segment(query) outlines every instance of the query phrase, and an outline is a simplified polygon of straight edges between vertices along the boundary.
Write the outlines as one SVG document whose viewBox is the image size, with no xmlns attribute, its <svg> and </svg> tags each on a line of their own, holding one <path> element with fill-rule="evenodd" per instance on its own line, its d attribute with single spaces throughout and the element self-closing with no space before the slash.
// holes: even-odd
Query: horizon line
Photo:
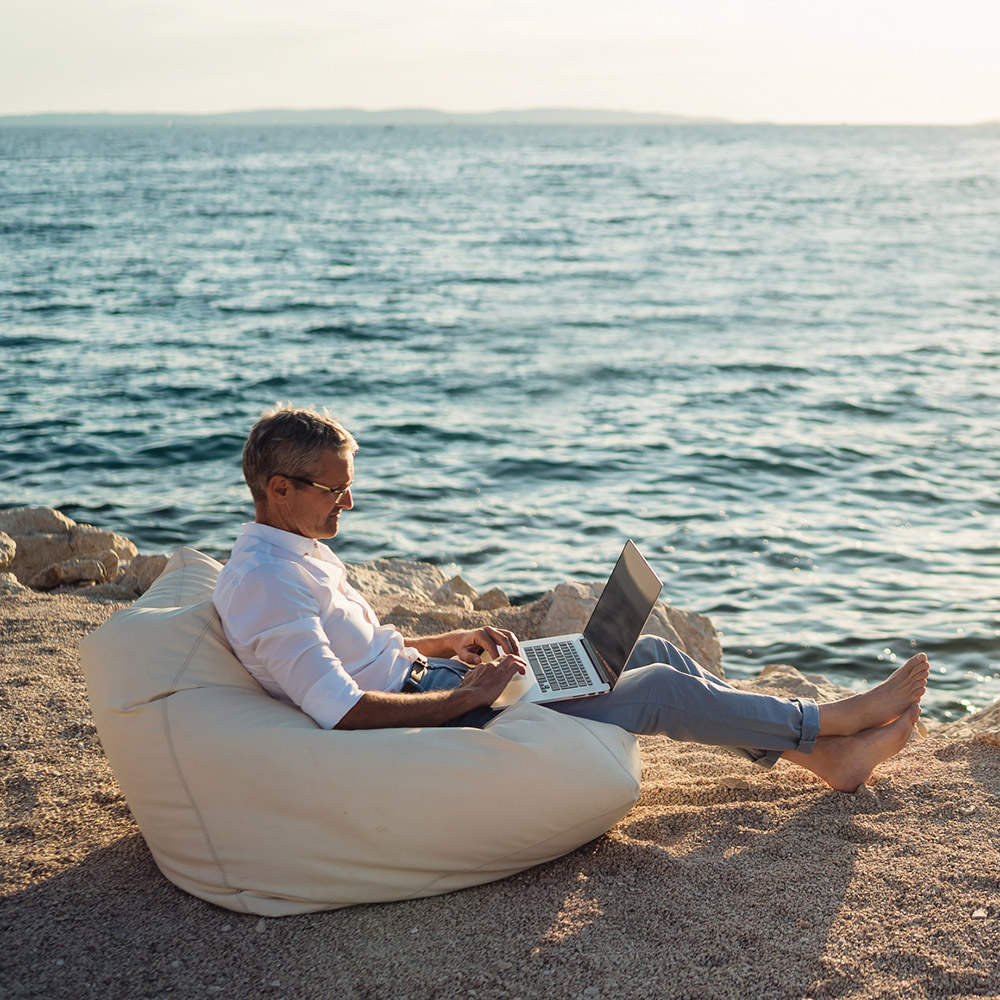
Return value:
<svg viewBox="0 0 1000 1000">
<path fill-rule="evenodd" d="M 603 115 L 625 118 L 662 119 L 664 124 L 672 123 L 795 126 L 858 127 L 885 127 L 898 126 L 921 127 L 961 127 L 994 126 L 1000 124 L 1000 118 L 974 121 L 879 121 L 825 120 L 777 121 L 765 118 L 739 119 L 684 113 L 566 105 L 542 105 L 518 108 L 508 107 L 474 111 L 456 111 L 424 106 L 398 106 L 375 109 L 346 105 L 342 106 L 303 107 L 280 106 L 233 109 L 222 111 L 186 111 L 136 110 L 122 111 L 100 110 L 61 110 L 0 112 L 0 120 L 51 117 L 121 117 L 198 118 L 207 119 L 240 116 L 277 114 L 294 115 L 325 114 L 356 114 L 370 116 L 421 114 L 459 118 L 494 117 L 506 115 Z M 545 124 L 557 124 L 551 120 Z"/>
</svg>

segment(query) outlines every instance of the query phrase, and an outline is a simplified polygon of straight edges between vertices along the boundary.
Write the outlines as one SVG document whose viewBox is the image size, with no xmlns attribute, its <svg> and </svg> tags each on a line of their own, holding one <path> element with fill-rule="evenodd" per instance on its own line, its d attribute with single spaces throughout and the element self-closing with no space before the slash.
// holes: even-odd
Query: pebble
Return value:
<svg viewBox="0 0 1000 1000">
<path fill-rule="evenodd" d="M 988 917 L 988 911 L 984 908 L 979 908 L 972 912 L 972 919 L 984 919 Z"/>
<path fill-rule="evenodd" d="M 720 779 L 720 784 L 724 787 L 736 790 L 746 790 L 751 788 L 750 783 L 743 779 L 736 777 L 724 777 Z"/>
<path fill-rule="evenodd" d="M 976 805 L 971 805 L 967 806 L 963 806 L 959 807 L 960 814 L 965 815 L 970 815 L 976 812 Z"/>
<path fill-rule="evenodd" d="M 260 933 L 264 932 L 267 927 L 267 923 L 265 918 L 259 919 L 254 928 L 255 932 Z"/>
</svg>

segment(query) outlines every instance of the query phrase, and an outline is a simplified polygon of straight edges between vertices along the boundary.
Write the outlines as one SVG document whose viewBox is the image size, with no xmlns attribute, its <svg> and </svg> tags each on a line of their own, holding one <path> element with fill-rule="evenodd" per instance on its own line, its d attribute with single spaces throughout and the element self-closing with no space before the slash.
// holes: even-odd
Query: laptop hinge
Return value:
<svg viewBox="0 0 1000 1000">
<path fill-rule="evenodd" d="M 581 642 L 584 648 L 591 660 L 599 677 L 612 688 L 615 686 L 616 680 L 609 669 L 585 635 L 581 636 Z"/>
</svg>

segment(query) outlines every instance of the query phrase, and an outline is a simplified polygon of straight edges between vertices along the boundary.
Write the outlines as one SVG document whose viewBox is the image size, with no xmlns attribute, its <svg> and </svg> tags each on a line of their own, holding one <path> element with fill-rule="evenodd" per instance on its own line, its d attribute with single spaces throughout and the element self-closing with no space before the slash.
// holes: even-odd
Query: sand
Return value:
<svg viewBox="0 0 1000 1000">
<path fill-rule="evenodd" d="M 766 773 L 725 752 L 643 738 L 644 793 L 634 810 L 608 834 L 565 857 L 503 881 L 441 897 L 272 920 L 225 911 L 180 892 L 159 874 L 108 767 L 90 717 L 77 654 L 78 641 L 120 606 L 81 596 L 27 593 L 0 600 L 0 763 L 4 803 L 0 849 L 0 999 L 12 998 L 375 998 L 697 998 L 701 1000 L 794 1000 L 836 998 L 958 998 L 1000 996 L 1000 747 L 983 739 L 932 731 L 879 768 L 871 786 L 857 794 L 837 793 L 785 762 Z"/>
</svg>

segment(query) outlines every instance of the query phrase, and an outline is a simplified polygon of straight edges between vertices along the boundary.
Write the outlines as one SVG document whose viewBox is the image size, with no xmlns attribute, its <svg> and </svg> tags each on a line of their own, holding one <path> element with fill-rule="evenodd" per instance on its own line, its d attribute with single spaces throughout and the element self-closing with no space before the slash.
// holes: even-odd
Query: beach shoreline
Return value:
<svg viewBox="0 0 1000 1000">
<path fill-rule="evenodd" d="M 878 769 L 870 786 L 851 794 L 833 792 L 812 776 L 783 763 L 765 772 L 722 750 L 642 737 L 643 791 L 637 806 L 611 832 L 564 857 L 496 883 L 438 897 L 270 920 L 225 911 L 180 892 L 158 872 L 106 762 L 90 714 L 77 655 L 78 642 L 124 603 L 104 596 L 26 591 L 0 600 L 3 788 L 2 995 L 6 998 L 328 997 L 374 998 L 653 997 L 730 998 L 969 998 L 1000 995 L 1000 971 L 995 956 L 1000 907 L 997 861 L 1000 778 L 997 707 L 952 726 L 936 726 Z M 762 685 L 796 684 L 794 673 L 760 680 Z"/>
</svg>

